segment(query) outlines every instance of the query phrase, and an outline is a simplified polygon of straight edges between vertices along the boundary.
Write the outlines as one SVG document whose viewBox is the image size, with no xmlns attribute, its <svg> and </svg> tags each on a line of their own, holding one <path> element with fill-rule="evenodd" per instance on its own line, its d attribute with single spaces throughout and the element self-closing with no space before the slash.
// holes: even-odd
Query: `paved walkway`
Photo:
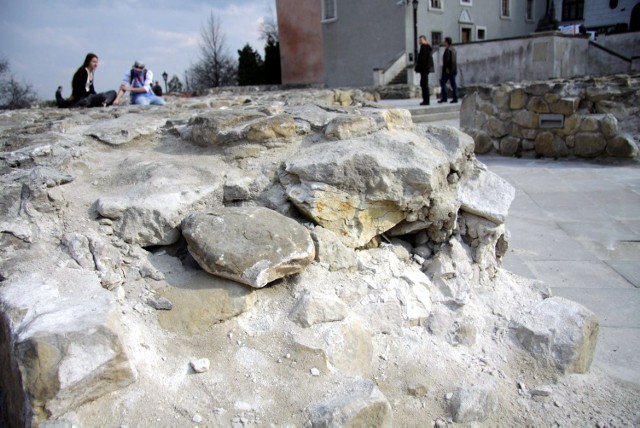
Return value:
<svg viewBox="0 0 640 428">
<path fill-rule="evenodd" d="M 516 195 L 506 222 L 511 235 L 510 248 L 504 259 L 503 268 L 521 275 L 541 280 L 551 287 L 552 293 L 579 302 L 597 314 L 600 322 L 600 331 L 594 364 L 612 376 L 640 384 L 640 165 L 636 163 L 609 165 L 578 161 L 528 160 L 491 156 L 477 156 L 481 161 L 515 187 Z"/>
<path fill-rule="evenodd" d="M 503 267 L 522 276 L 539 279 L 549 285 L 554 295 L 566 297 L 584 305 L 596 313 L 600 321 L 600 330 L 594 365 L 611 375 L 640 385 L 640 162 L 600 162 L 573 160 L 532 160 L 479 155 L 478 159 L 513 185 L 517 191 L 507 219 L 507 226 L 511 234 L 510 248 L 503 261 Z M 414 99 L 386 103 L 402 108 L 412 108 L 420 100 Z M 459 120 L 431 123 L 459 126 Z"/>
</svg>

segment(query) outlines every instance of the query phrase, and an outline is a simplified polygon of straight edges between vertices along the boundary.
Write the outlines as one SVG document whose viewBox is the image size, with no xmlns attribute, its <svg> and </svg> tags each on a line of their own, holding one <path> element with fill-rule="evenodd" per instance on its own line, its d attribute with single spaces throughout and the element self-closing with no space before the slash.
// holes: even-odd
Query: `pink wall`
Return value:
<svg viewBox="0 0 640 428">
<path fill-rule="evenodd" d="M 324 83 L 324 72 L 323 49 L 321 18 L 321 2 L 317 0 L 276 0 L 277 15 L 280 44 L 280 53 L 283 84 L 313 84 Z"/>
</svg>

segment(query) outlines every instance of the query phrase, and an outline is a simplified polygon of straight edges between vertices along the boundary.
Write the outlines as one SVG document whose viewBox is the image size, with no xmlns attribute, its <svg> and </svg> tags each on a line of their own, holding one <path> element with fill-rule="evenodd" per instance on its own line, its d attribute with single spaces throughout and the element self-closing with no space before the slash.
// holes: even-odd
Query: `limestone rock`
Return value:
<svg viewBox="0 0 640 428">
<path fill-rule="evenodd" d="M 339 115 L 339 113 L 311 104 L 307 104 L 305 105 L 292 107 L 290 106 L 286 107 L 286 112 L 292 116 L 297 121 L 303 121 L 309 124 L 311 129 L 318 131 L 327 125 L 331 120 Z"/>
<path fill-rule="evenodd" d="M 513 122 L 518 125 L 524 128 L 538 128 L 538 123 L 539 117 L 537 113 L 530 112 L 526 110 L 520 110 L 514 114 L 513 118 Z"/>
<path fill-rule="evenodd" d="M 164 297 L 160 296 L 161 297 L 151 297 L 147 299 L 147 304 L 153 308 L 157 310 L 171 310 L 173 307 L 173 303 Z"/>
<path fill-rule="evenodd" d="M 360 116 L 346 115 L 344 116 L 339 116 L 329 122 L 325 129 L 324 134 L 328 139 L 341 140 L 362 136 L 377 130 L 377 126 L 373 118 L 366 116 Z"/>
<path fill-rule="evenodd" d="M 210 362 L 208 358 L 200 358 L 202 359 L 193 360 L 189 363 L 191 367 L 195 373 L 204 373 L 208 371 L 210 367 Z"/>
<path fill-rule="evenodd" d="M 415 220 L 425 216 L 425 210 L 429 195 L 435 191 L 446 186 L 446 177 L 449 163 L 444 155 L 414 133 L 401 131 L 381 131 L 368 138 L 337 142 L 316 144 L 304 152 L 288 160 L 285 165 L 285 171 L 280 177 L 292 202 L 308 217 L 318 224 L 335 232 L 349 247 L 362 247 L 378 234 L 382 233 L 406 219 Z"/>
<path fill-rule="evenodd" d="M 397 332 L 401 327 L 406 325 L 410 326 L 423 325 L 430 313 L 432 304 L 430 292 L 432 285 L 427 276 L 414 264 L 406 265 L 408 258 L 404 260 L 400 258 L 395 250 L 397 246 L 385 245 L 378 249 L 358 253 L 359 269 L 361 273 L 376 279 L 370 279 L 366 281 L 372 291 L 361 295 L 359 301 L 364 307 L 364 312 L 367 316 L 367 324 L 373 331 L 387 334 Z M 403 271 L 403 276 L 399 279 L 394 272 Z"/>
<path fill-rule="evenodd" d="M 287 114 L 280 114 L 278 115 L 259 119 L 254 121 L 248 125 L 246 138 L 250 141 L 255 142 L 263 142 L 281 138 L 289 138 L 296 135 L 296 125 L 292 117 Z"/>
<path fill-rule="evenodd" d="M 463 98 L 460 111 L 460 125 L 461 129 L 479 129 L 481 125 L 476 121 L 477 115 L 476 116 L 478 101 L 479 103 L 479 97 L 477 93 L 473 92 Z"/>
<path fill-rule="evenodd" d="M 510 327 L 514 332 L 519 343 L 540 361 L 559 370 L 564 373 L 587 373 L 593 359 L 599 330 L 599 324 L 595 315 L 583 306 L 575 302 L 559 297 L 551 297 L 537 304 L 531 311 L 512 321 Z"/>
<path fill-rule="evenodd" d="M 594 132 L 598 131 L 599 127 L 599 122 L 598 118 L 591 115 L 583 117 L 580 125 L 579 130 L 581 132 Z"/>
<path fill-rule="evenodd" d="M 257 199 L 261 192 L 267 188 L 270 184 L 269 180 L 265 175 L 261 174 L 256 175 L 248 174 L 244 171 L 236 170 L 232 170 L 227 173 L 223 188 L 223 198 L 225 202 L 231 202 L 251 200 Z"/>
<path fill-rule="evenodd" d="M 523 88 L 517 88 L 510 92 L 510 108 L 513 110 L 519 110 L 523 109 L 526 104 L 527 96 Z"/>
<path fill-rule="evenodd" d="M 531 97 L 527 105 L 527 110 L 537 113 L 549 113 L 550 110 L 548 105 L 543 98 L 538 96 L 533 96 L 535 97 Z"/>
<path fill-rule="evenodd" d="M 465 133 L 466 133 L 472 137 L 474 141 L 474 152 L 477 154 L 485 154 L 490 152 L 493 148 L 493 140 L 486 133 L 486 132 L 473 129 L 464 129 Z"/>
<path fill-rule="evenodd" d="M 588 158 L 592 158 L 602 154 L 605 150 L 608 143 L 602 134 L 590 132 L 591 133 L 584 133 L 583 132 L 575 134 L 574 147 L 574 152 L 576 156 Z"/>
<path fill-rule="evenodd" d="M 182 221 L 182 232 L 188 243 L 189 252 L 204 270 L 212 274 L 228 278 L 257 288 L 261 288 L 275 280 L 298 272 L 314 260 L 315 254 L 315 247 L 307 229 L 295 221 L 269 209 L 258 207 L 240 207 L 236 208 L 221 208 L 204 212 L 190 214 Z"/>
<path fill-rule="evenodd" d="M 315 324 L 336 321 L 340 321 L 347 317 L 348 313 L 347 307 L 338 297 L 330 295 L 306 291 L 301 297 L 291 312 L 289 316 L 291 320 L 304 327 L 309 327 Z"/>
<path fill-rule="evenodd" d="M 543 132 L 538 135 L 534 143 L 536 154 L 545 157 L 550 157 L 554 158 L 567 156 L 569 152 L 565 143 L 562 139 L 552 133 L 547 131 L 548 132 Z"/>
<path fill-rule="evenodd" d="M 432 258 L 425 267 L 425 271 L 431 280 L 438 288 L 442 294 L 444 301 L 451 300 L 458 305 L 464 305 L 470 302 L 472 287 L 472 282 L 474 274 L 471 264 L 471 258 L 466 252 L 463 246 L 456 239 L 452 238 L 447 246 L 440 251 L 437 255 Z"/>
<path fill-rule="evenodd" d="M 383 110 L 374 112 L 373 117 L 378 125 L 378 128 L 385 128 L 390 130 L 395 129 L 413 128 L 413 122 L 411 114 L 407 109 L 385 109 Z"/>
<path fill-rule="evenodd" d="M 323 403 L 314 404 L 307 409 L 311 427 L 369 427 L 392 428 L 392 412 L 390 404 L 380 390 L 371 382 L 367 380 L 360 379 L 353 382 L 341 391 L 332 393 L 335 398 Z"/>
<path fill-rule="evenodd" d="M 493 379 L 480 382 L 472 386 L 463 387 L 458 389 L 454 392 L 449 404 L 450 409 L 454 422 L 459 423 L 482 422 L 488 419 L 497 409 L 499 400 L 496 382 Z"/>
<path fill-rule="evenodd" d="M 213 276 L 203 271 L 193 271 L 189 273 L 183 272 L 179 279 L 171 278 L 173 286 L 160 290 L 161 297 L 171 302 L 174 307 L 170 310 L 163 310 L 158 312 L 158 322 L 167 331 L 188 335 L 201 334 L 210 330 L 213 325 L 229 320 L 249 310 L 255 305 L 257 297 L 252 288 L 226 279 Z M 172 269 L 178 271 L 182 269 L 178 261 L 177 266 L 172 266 Z"/>
<path fill-rule="evenodd" d="M 214 206 L 222 204 L 222 178 L 210 172 L 187 166 L 181 167 L 174 164 L 165 164 L 154 162 L 143 162 L 128 166 L 124 161 L 123 171 L 114 185 L 121 189 L 118 196 L 104 196 L 96 201 L 96 210 L 102 216 L 113 220 L 112 226 L 115 234 L 127 242 L 144 247 L 154 245 L 167 245 L 177 242 L 180 236 L 180 224 L 185 215 L 196 206 Z"/>
<path fill-rule="evenodd" d="M 521 150 L 521 142 L 520 138 L 512 136 L 508 136 L 501 139 L 499 145 L 499 154 L 506 156 L 513 156 L 518 154 Z"/>
<path fill-rule="evenodd" d="M 91 126 L 85 133 L 85 135 L 91 136 L 107 144 L 116 146 L 128 143 L 139 137 L 151 135 L 155 133 L 166 123 L 166 119 L 149 117 L 148 115 L 133 113 L 129 113 L 114 119 L 101 122 Z"/>
<path fill-rule="evenodd" d="M 137 374 L 126 354 L 120 336 L 119 311 L 112 294 L 102 288 L 96 274 L 74 269 L 59 269 L 52 272 L 35 272 L 6 280 L 0 290 L 1 328 L 5 333 L 0 343 L 4 349 L 11 349 L 9 357 L 20 370 L 14 379 L 5 379 L 5 390 L 19 391 L 23 389 L 28 402 L 15 402 L 9 405 L 8 414 L 13 414 L 26 425 L 51 417 L 58 417 L 83 404 L 124 387 L 135 381 Z M 14 413 L 20 409 L 20 416 Z"/>
<path fill-rule="evenodd" d="M 551 113 L 560 114 L 567 116 L 573 115 L 578 109 L 580 102 L 580 97 L 567 97 L 559 100 L 552 104 L 551 103 L 550 109 Z"/>
<path fill-rule="evenodd" d="M 630 135 L 626 134 L 617 136 L 608 141 L 606 148 L 606 153 L 611 156 L 619 157 L 632 158 L 637 156 L 639 151 L 637 143 L 633 139 Z"/>
<path fill-rule="evenodd" d="M 498 268 L 500 264 L 498 260 L 506 254 L 508 247 L 508 240 L 506 228 L 504 224 L 497 224 L 493 222 L 469 213 L 462 213 L 459 217 L 459 228 L 464 240 L 474 249 L 473 260 L 478 264 L 481 269 L 490 269 L 494 270 Z"/>
<path fill-rule="evenodd" d="M 459 184 L 458 189 L 458 197 L 461 203 L 461 209 L 500 224 L 505 222 L 509 207 L 515 196 L 515 189 L 507 182 L 496 174 L 488 170 L 483 164 L 476 162 L 475 167 L 468 176 L 464 177 Z"/>
<path fill-rule="evenodd" d="M 311 232 L 312 238 L 316 246 L 316 259 L 321 265 L 325 265 L 331 271 L 350 269 L 354 268 L 357 264 L 357 259 L 354 250 L 344 245 L 337 235 L 333 232 L 317 225 Z"/>
<path fill-rule="evenodd" d="M 359 317 L 351 316 L 341 321 L 316 324 L 295 334 L 293 338 L 298 349 L 306 353 L 322 355 L 328 367 L 349 374 L 363 375 L 370 372 L 373 353 L 372 334 Z"/>
<path fill-rule="evenodd" d="M 442 126 L 432 125 L 427 128 L 426 132 L 426 136 L 431 141 L 432 145 L 441 151 L 448 158 L 452 170 L 459 173 L 466 171 L 469 167 L 470 160 L 474 151 L 474 141 L 470 136 L 451 126 Z"/>
<path fill-rule="evenodd" d="M 610 114 L 607 114 L 601 119 L 600 124 L 602 132 L 606 138 L 611 138 L 616 136 L 619 132 L 619 128 L 618 121 L 614 115 Z"/>
<path fill-rule="evenodd" d="M 254 121 L 265 119 L 266 115 L 256 111 L 232 110 L 225 110 L 202 114 L 194 118 L 189 121 L 190 133 L 188 137 L 194 144 L 205 147 L 210 146 L 223 146 L 236 143 L 246 137 L 248 131 L 246 126 Z"/>
</svg>

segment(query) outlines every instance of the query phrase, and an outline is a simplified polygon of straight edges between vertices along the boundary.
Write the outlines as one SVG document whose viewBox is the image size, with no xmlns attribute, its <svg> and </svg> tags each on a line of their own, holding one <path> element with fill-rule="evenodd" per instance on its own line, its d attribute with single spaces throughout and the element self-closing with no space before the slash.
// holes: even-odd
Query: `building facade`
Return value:
<svg viewBox="0 0 640 428">
<path fill-rule="evenodd" d="M 283 83 L 301 83 L 306 79 L 290 80 L 288 76 L 316 73 L 308 81 L 323 83 L 329 87 L 350 86 L 364 86 L 389 83 L 392 74 L 406 74 L 410 83 L 413 77 L 409 71 L 414 61 L 417 35 L 425 35 L 435 48 L 447 37 L 457 44 L 527 36 L 535 32 L 539 22 L 545 15 L 552 1 L 555 7 L 556 19 L 559 24 L 582 24 L 589 29 L 603 27 L 630 29 L 640 12 L 639 0 L 276 0 L 282 56 Z M 302 54 L 309 54 L 317 65 L 321 61 L 315 55 L 322 56 L 321 67 L 309 64 Z M 290 49 L 286 46 L 301 46 L 314 51 Z M 377 76 L 373 70 L 381 71 Z"/>
</svg>

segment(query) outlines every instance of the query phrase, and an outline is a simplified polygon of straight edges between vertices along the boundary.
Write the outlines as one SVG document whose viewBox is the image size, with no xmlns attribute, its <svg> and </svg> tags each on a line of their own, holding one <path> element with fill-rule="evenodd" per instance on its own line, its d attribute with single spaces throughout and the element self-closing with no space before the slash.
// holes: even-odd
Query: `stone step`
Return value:
<svg viewBox="0 0 640 428">
<path fill-rule="evenodd" d="M 414 116 L 418 116 L 432 114 L 454 112 L 459 114 L 460 110 L 460 103 L 452 104 L 448 103 L 438 104 L 432 101 L 430 106 L 421 106 L 414 108 L 409 109 L 413 117 Z"/>
<path fill-rule="evenodd" d="M 424 114 L 412 114 L 412 119 L 414 123 L 421 123 L 434 122 L 438 121 L 459 119 L 459 111 L 446 111 L 444 112 L 440 112 Z"/>
</svg>

